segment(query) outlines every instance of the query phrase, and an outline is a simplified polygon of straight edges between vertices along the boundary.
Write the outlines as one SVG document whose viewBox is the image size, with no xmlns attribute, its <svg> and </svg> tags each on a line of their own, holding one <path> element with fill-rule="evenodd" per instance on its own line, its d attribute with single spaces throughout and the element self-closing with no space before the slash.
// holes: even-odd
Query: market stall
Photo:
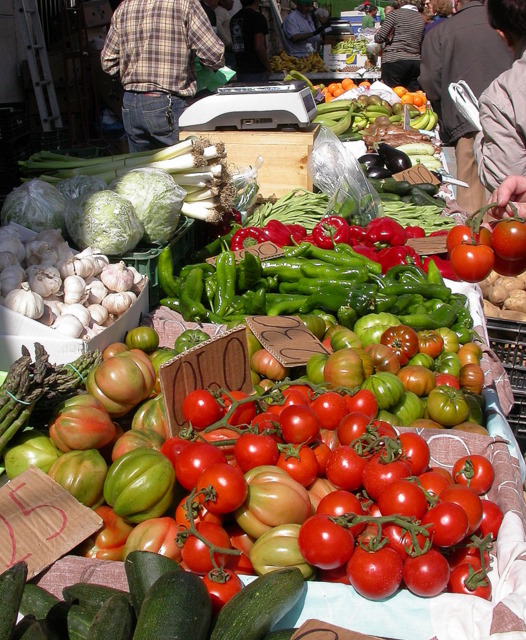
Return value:
<svg viewBox="0 0 526 640">
<path fill-rule="evenodd" d="M 467 235 L 485 233 L 456 206 L 444 178 L 448 175 L 428 105 L 399 108 L 372 88 L 320 102 L 303 86 L 257 94 L 259 110 L 219 109 L 237 130 L 223 131 L 211 125 L 215 104 L 200 112 L 201 122 L 189 121 L 188 137 L 173 148 L 132 157 L 90 160 L 37 156 L 21 166 L 29 180 L 5 200 L 0 230 L 1 350 L 5 381 L 0 388 L 0 450 L 4 463 L 0 507 L 12 543 L 1 550 L 0 587 L 10 605 L 0 624 L 67 629 L 60 638 L 121 633 L 122 638 L 163 637 L 176 627 L 193 638 L 244 639 L 318 637 L 313 625 L 399 640 L 464 639 L 525 632 L 526 591 L 522 558 L 526 545 L 525 464 L 516 435 L 505 417 L 513 409 L 513 387 L 488 331 L 481 282 L 490 273 L 468 274 L 466 256 L 455 257 Z M 383 581 L 369 582 L 370 561 L 386 555 Z M 226 92 L 214 98 L 228 101 L 241 96 Z M 291 128 L 268 127 L 271 118 Z"/>
</svg>

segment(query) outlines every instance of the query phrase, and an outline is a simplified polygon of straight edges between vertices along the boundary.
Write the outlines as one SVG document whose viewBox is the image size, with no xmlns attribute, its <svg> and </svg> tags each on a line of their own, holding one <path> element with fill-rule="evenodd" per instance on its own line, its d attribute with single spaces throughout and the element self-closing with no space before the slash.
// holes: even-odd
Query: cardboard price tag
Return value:
<svg viewBox="0 0 526 640">
<path fill-rule="evenodd" d="M 2 538 L 3 542 L 0 546 L 0 573 L 20 561 L 25 561 L 28 566 L 28 579 L 34 577 L 66 553 L 78 545 L 101 527 L 103 521 L 92 509 L 84 506 L 56 482 L 36 467 L 31 467 L 0 489 L 0 522 L 3 529 Z"/>
<path fill-rule="evenodd" d="M 240 326 L 221 336 L 205 342 L 170 360 L 159 367 L 159 376 L 169 435 L 176 436 L 187 424 L 182 413 L 182 403 L 189 393 L 197 389 L 208 389 L 212 391 L 220 389 L 241 390 L 249 394 L 253 393 L 245 326 Z"/>
<path fill-rule="evenodd" d="M 234 252 L 236 263 L 241 261 L 247 252 L 255 255 L 262 261 L 280 257 L 284 255 L 283 249 L 274 243 L 269 241 L 266 241 Z M 214 265 L 218 256 L 213 256 L 205 260 L 209 263 Z"/>
<path fill-rule="evenodd" d="M 361 633 L 346 629 L 324 622 L 314 619 L 309 619 L 294 633 L 291 640 L 382 640 L 376 636 L 365 635 Z"/>
<path fill-rule="evenodd" d="M 446 241 L 446 236 L 429 236 L 431 237 L 417 238 L 412 238 L 408 239 L 406 244 L 411 247 L 420 255 L 429 255 L 445 253 L 447 252 Z"/>
<path fill-rule="evenodd" d="M 296 316 L 254 316 L 246 319 L 247 324 L 266 350 L 271 353 L 284 367 L 288 367 L 305 365 L 311 356 L 315 354 L 328 354 L 327 350 L 319 340 L 307 328 L 300 318 Z"/>
<path fill-rule="evenodd" d="M 419 163 L 406 170 L 393 174 L 393 178 L 398 181 L 406 181 L 413 185 L 428 183 L 436 185 L 441 184 L 437 177 L 422 164 Z"/>
</svg>

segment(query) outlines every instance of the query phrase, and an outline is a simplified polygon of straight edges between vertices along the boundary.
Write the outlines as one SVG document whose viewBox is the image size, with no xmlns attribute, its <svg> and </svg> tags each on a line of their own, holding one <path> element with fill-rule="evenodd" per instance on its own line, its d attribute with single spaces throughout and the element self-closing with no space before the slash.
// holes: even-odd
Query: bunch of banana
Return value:
<svg viewBox="0 0 526 640">
<path fill-rule="evenodd" d="M 391 123 L 400 122 L 403 120 L 403 116 L 400 114 L 393 114 L 392 110 L 390 107 L 378 104 L 369 104 L 363 109 L 363 114 L 369 123 L 374 122 L 380 117 L 387 117 Z"/>
<path fill-rule="evenodd" d="M 314 123 L 318 123 L 327 127 L 337 135 L 358 133 L 366 128 L 373 122 L 382 117 L 386 119 L 386 124 L 402 121 L 403 116 L 399 113 L 395 114 L 388 106 L 377 104 L 367 104 L 358 100 L 337 99 L 326 103 L 317 104 L 317 115 L 314 120 Z"/>
<path fill-rule="evenodd" d="M 420 115 L 410 119 L 410 126 L 415 129 L 421 130 L 432 131 L 438 123 L 438 114 L 431 109 L 428 108 Z"/>
<path fill-rule="evenodd" d="M 280 72 L 290 72 L 291 70 L 295 70 L 306 73 L 313 73 L 326 71 L 322 58 L 317 53 L 313 53 L 303 58 L 300 58 L 288 55 L 285 51 L 278 55 L 272 56 L 269 60 L 271 71 L 275 73 Z"/>
</svg>

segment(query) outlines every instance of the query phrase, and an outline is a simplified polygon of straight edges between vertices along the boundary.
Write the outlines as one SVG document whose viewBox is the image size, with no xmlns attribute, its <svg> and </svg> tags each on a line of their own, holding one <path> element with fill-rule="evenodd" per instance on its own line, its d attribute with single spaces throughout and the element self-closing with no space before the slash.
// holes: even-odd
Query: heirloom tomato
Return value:
<svg viewBox="0 0 526 640">
<path fill-rule="evenodd" d="M 408 426 L 413 420 L 424 418 L 425 408 L 424 402 L 412 391 L 406 391 L 399 402 L 393 407 L 391 407 L 391 412 L 399 420 L 394 424 L 400 424 L 403 426 Z"/>
<path fill-rule="evenodd" d="M 375 372 L 388 372 L 397 374 L 401 366 L 400 359 L 393 349 L 383 344 L 377 343 L 366 346 L 365 349 L 366 353 L 370 356 Z"/>
<path fill-rule="evenodd" d="M 327 514 L 316 514 L 305 521 L 300 528 L 298 538 L 298 544 L 301 554 L 309 564 L 321 569 L 334 569 L 347 563 L 353 551 L 354 539 L 349 530 L 335 523 Z"/>
<path fill-rule="evenodd" d="M 462 366 L 473 363 L 475 364 L 479 364 L 482 357 L 482 350 L 481 346 L 477 343 L 472 342 L 468 342 L 460 347 L 457 353 L 461 362 Z"/>
<path fill-rule="evenodd" d="M 61 453 L 57 448 L 52 439 L 42 432 L 34 429 L 28 429 L 17 434 L 9 443 L 3 452 L 4 464 L 7 478 L 11 480 L 25 471 L 32 465 L 47 473 L 55 461 L 60 457 Z"/>
<path fill-rule="evenodd" d="M 469 363 L 462 366 L 459 372 L 458 376 L 460 388 L 475 394 L 481 394 L 484 382 L 484 373 L 479 364 L 473 363 Z"/>
<path fill-rule="evenodd" d="M 160 386 L 159 371 L 161 365 L 178 355 L 176 351 L 172 349 L 166 347 L 162 347 L 157 349 L 153 352 L 149 354 L 149 358 L 154 370 L 156 378 L 154 387 L 153 392 L 160 395 L 161 390 Z"/>
<path fill-rule="evenodd" d="M 427 399 L 426 410 L 430 418 L 447 427 L 452 427 L 463 422 L 468 418 L 469 412 L 469 406 L 462 392 L 447 386 L 443 385 L 436 387 L 430 392 Z"/>
<path fill-rule="evenodd" d="M 162 517 L 151 518 L 136 525 L 130 533 L 124 546 L 123 561 L 133 550 L 147 551 L 168 557 L 178 563 L 181 559 L 181 548 L 176 544 L 175 539 L 179 529 L 174 519 L 167 516 Z"/>
<path fill-rule="evenodd" d="M 105 348 L 102 353 L 102 359 L 105 360 L 118 354 L 124 351 L 129 351 L 127 345 L 121 342 L 115 342 L 117 343 L 112 343 Z"/>
<path fill-rule="evenodd" d="M 149 354 L 154 352 L 159 347 L 159 336 L 153 327 L 146 326 L 139 326 L 128 331 L 125 336 L 125 343 L 128 349 L 139 349 Z"/>
<path fill-rule="evenodd" d="M 419 353 L 423 353 L 428 355 L 433 358 L 435 358 L 442 352 L 444 345 L 444 341 L 442 336 L 437 331 L 429 330 L 417 331 L 418 343 L 418 349 Z"/>
<path fill-rule="evenodd" d="M 102 505 L 94 509 L 95 513 L 101 517 L 103 521 L 102 528 L 93 537 L 88 539 L 81 547 L 83 556 L 103 560 L 123 561 L 123 557 L 125 544 L 127 539 L 134 527 L 115 514 L 112 508 L 106 505 Z"/>
<path fill-rule="evenodd" d="M 383 333 L 390 327 L 401 324 L 400 320 L 394 315 L 390 313 L 382 312 L 375 314 L 369 314 L 361 317 L 355 324 L 354 331 L 361 341 L 364 347 L 373 343 L 378 343 Z"/>
<path fill-rule="evenodd" d="M 89 394 L 79 394 L 64 401 L 58 406 L 49 424 L 49 435 L 57 447 L 64 452 L 75 450 L 98 449 L 111 442 L 115 434 L 115 425 L 102 403 Z"/>
<path fill-rule="evenodd" d="M 108 470 L 107 465 L 97 448 L 87 450 L 73 450 L 65 453 L 58 458 L 49 469 L 48 475 L 85 506 L 94 508 L 101 505 L 104 500 L 103 491 Z"/>
<path fill-rule="evenodd" d="M 332 332 L 330 336 L 330 345 L 333 351 L 337 351 L 346 348 L 362 348 L 362 343 L 357 335 L 351 330 L 345 327 L 340 327 L 340 328 Z"/>
<path fill-rule="evenodd" d="M 251 369 L 260 375 L 271 380 L 280 381 L 284 379 L 288 374 L 288 369 L 281 364 L 268 350 L 261 348 L 253 353 L 250 359 L 250 363 Z"/>
<path fill-rule="evenodd" d="M 380 343 L 391 348 L 397 355 L 401 365 L 407 364 L 408 360 L 418 352 L 419 346 L 417 333 L 411 327 L 401 324 L 390 327 L 384 331 L 380 338 Z"/>
<path fill-rule="evenodd" d="M 254 569 L 258 575 L 263 575 L 277 569 L 291 567 L 299 568 L 305 580 L 313 579 L 315 575 L 315 568 L 307 562 L 300 551 L 298 543 L 298 538 L 300 530 L 300 524 L 290 523 L 276 526 L 259 537 L 249 551 L 249 557 Z"/>
<path fill-rule="evenodd" d="M 125 432 L 116 440 L 111 453 L 111 460 L 113 461 L 132 450 L 143 448 L 153 449 L 160 451 L 165 439 L 156 432 L 152 430 L 136 430 L 132 429 Z"/>
<path fill-rule="evenodd" d="M 444 346 L 442 350 L 457 353 L 459 349 L 459 344 L 458 337 L 455 332 L 451 329 L 446 327 L 442 327 L 435 330 L 442 336 L 444 342 Z"/>
<path fill-rule="evenodd" d="M 168 429 L 165 410 L 162 395 L 158 395 L 147 400 L 141 405 L 137 409 L 134 413 L 131 426 L 132 430 L 147 431 L 154 431 L 165 440 L 168 436 Z"/>
<path fill-rule="evenodd" d="M 329 356 L 326 354 L 314 354 L 308 359 L 306 367 L 306 371 L 307 377 L 309 381 L 315 384 L 321 384 L 325 382 L 324 375 L 324 369 Z"/>
<path fill-rule="evenodd" d="M 435 360 L 435 373 L 444 373 L 452 375 L 458 377 L 460 370 L 462 366 L 459 358 L 457 353 L 444 350 Z"/>
<path fill-rule="evenodd" d="M 400 370 L 397 374 L 397 376 L 402 382 L 406 391 L 410 391 L 420 397 L 427 396 L 432 389 L 436 386 L 436 381 L 434 373 L 425 367 L 418 365 L 407 365 Z"/>
<path fill-rule="evenodd" d="M 323 374 L 325 382 L 331 387 L 344 387 L 353 388 L 361 385 L 365 378 L 364 368 L 360 356 L 351 348 L 343 348 L 330 354 L 325 363 Z"/>
<path fill-rule="evenodd" d="M 321 500 L 332 492 L 336 491 L 336 487 L 325 477 L 317 477 L 312 484 L 307 487 L 307 490 L 311 501 L 312 509 L 316 510 Z"/>
<path fill-rule="evenodd" d="M 389 410 L 402 400 L 405 390 L 403 383 L 395 374 L 388 372 L 380 372 L 371 376 L 363 382 L 362 389 L 366 389 L 372 392 L 376 398 L 379 410 Z"/>
</svg>

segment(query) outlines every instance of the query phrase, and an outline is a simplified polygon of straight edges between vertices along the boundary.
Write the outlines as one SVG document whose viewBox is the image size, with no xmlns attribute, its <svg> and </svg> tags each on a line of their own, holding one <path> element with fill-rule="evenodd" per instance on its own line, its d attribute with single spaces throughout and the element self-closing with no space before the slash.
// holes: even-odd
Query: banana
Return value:
<svg viewBox="0 0 526 640">
<path fill-rule="evenodd" d="M 423 130 L 429 124 L 430 116 L 429 110 L 426 110 L 420 117 L 412 119 L 410 122 L 410 126 L 415 129 Z"/>
<path fill-rule="evenodd" d="M 393 115 L 389 116 L 389 118 L 390 122 L 395 123 L 397 123 L 402 122 L 403 118 L 403 116 L 399 114 L 395 114 L 397 115 Z"/>
<path fill-rule="evenodd" d="M 319 123 L 324 124 L 324 120 L 329 120 L 338 121 L 342 118 L 346 116 L 348 112 L 348 108 L 344 110 L 337 110 L 339 111 L 334 110 L 329 113 L 318 114 L 314 119 L 312 123 Z"/>
<path fill-rule="evenodd" d="M 436 112 L 432 111 L 430 113 L 430 120 L 426 128 L 426 130 L 431 131 L 434 129 L 438 122 L 438 115 Z"/>
<path fill-rule="evenodd" d="M 368 105 L 365 110 L 366 115 L 369 116 L 369 114 L 379 116 L 379 115 L 392 116 L 392 111 L 381 105 Z"/>
<path fill-rule="evenodd" d="M 330 127 L 331 131 L 336 135 L 340 135 L 344 133 L 344 132 L 348 130 L 352 123 L 353 114 L 352 110 L 349 110 L 346 116 L 341 119 L 334 125 Z"/>
<path fill-rule="evenodd" d="M 317 114 L 321 115 L 335 111 L 338 111 L 344 109 L 348 110 L 352 104 L 352 100 L 341 99 L 343 100 L 334 100 L 330 102 L 317 105 Z"/>
</svg>

